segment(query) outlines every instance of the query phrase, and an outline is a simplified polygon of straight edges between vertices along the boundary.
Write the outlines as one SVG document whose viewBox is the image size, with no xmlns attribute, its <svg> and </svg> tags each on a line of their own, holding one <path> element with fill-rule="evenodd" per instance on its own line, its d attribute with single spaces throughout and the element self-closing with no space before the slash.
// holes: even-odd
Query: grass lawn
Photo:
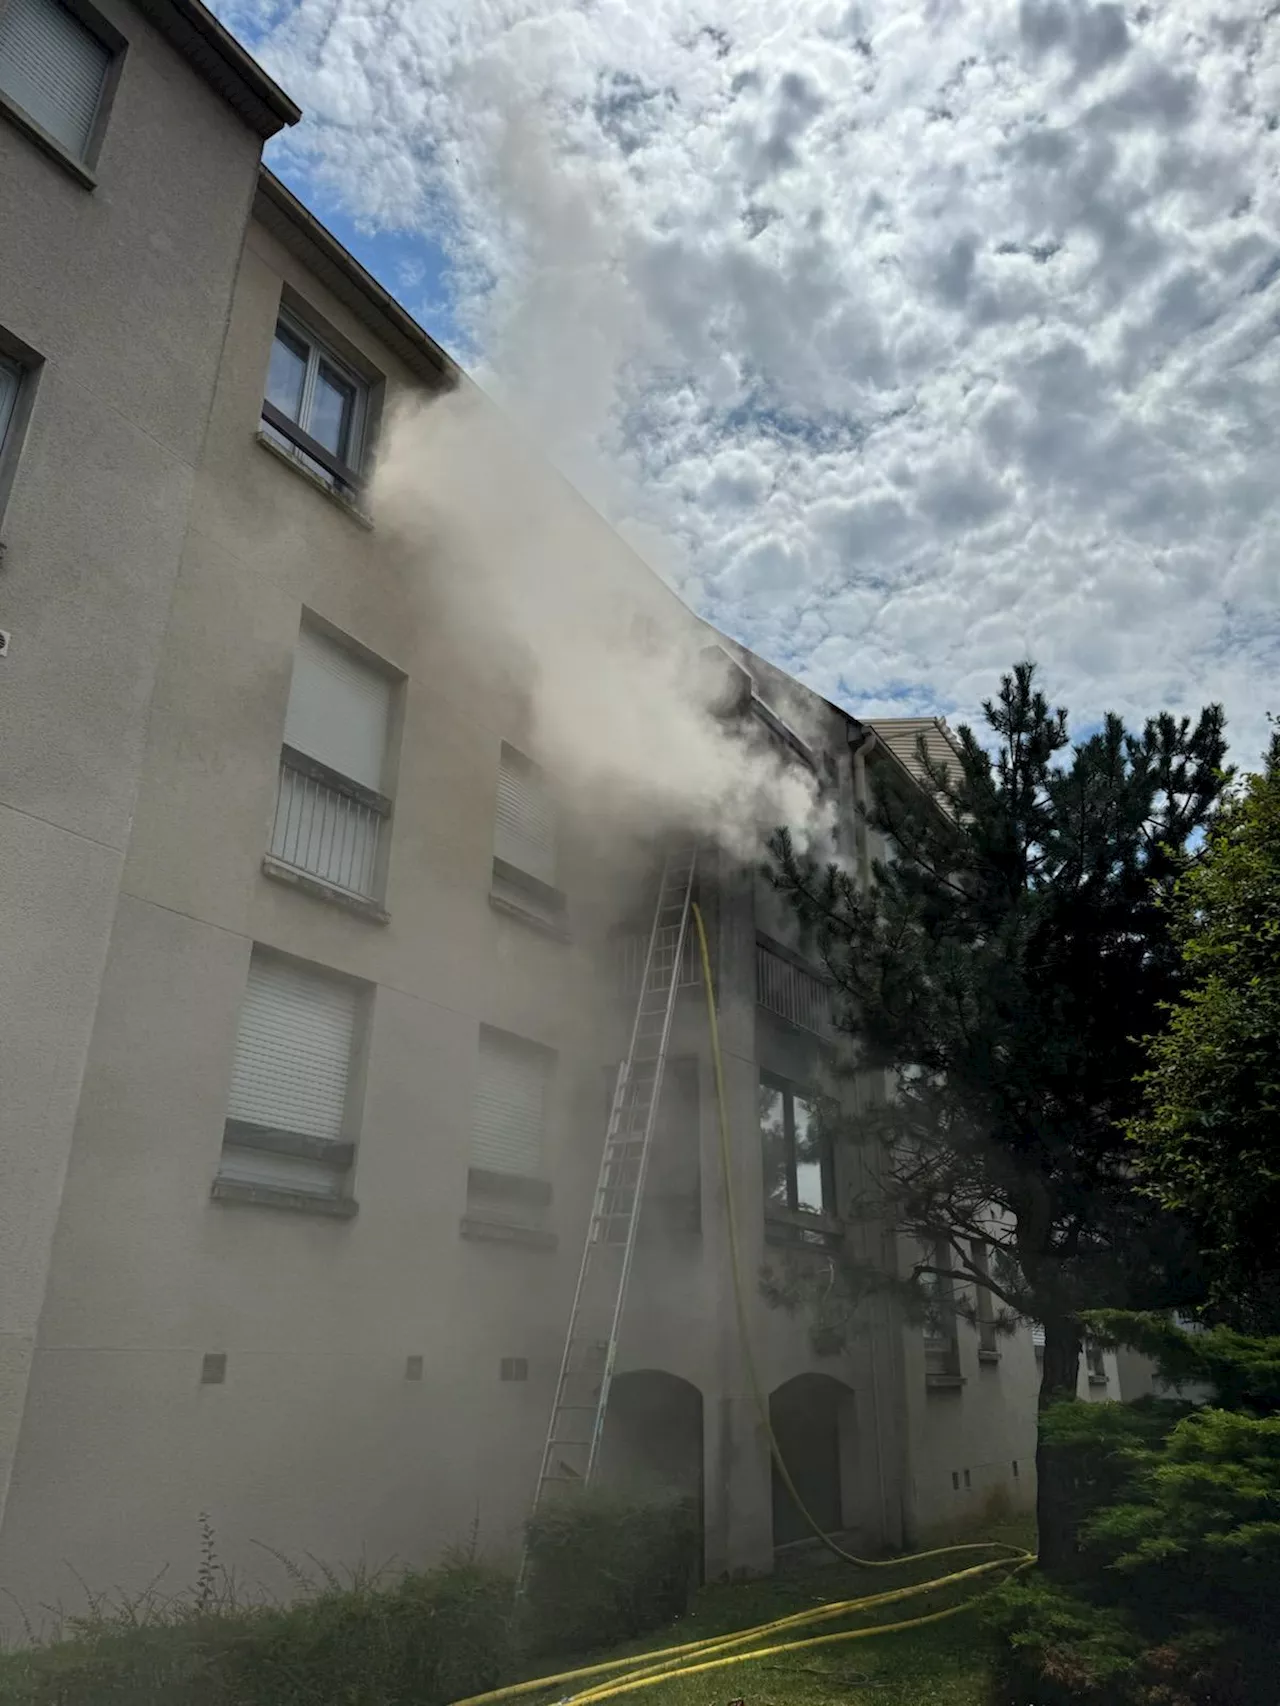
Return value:
<svg viewBox="0 0 1280 1706">
<path fill-rule="evenodd" d="M 832 1702 L 865 1700 L 879 1706 L 989 1706 L 993 1642 L 974 1611 L 923 1628 L 757 1659 L 658 1684 L 618 1697 L 648 1706 L 704 1706 L 744 1698 L 749 1706 L 823 1706 Z M 984 1560 L 970 1554 L 870 1571 L 856 1571 L 825 1554 L 789 1563 L 770 1578 L 737 1585 L 712 1585 L 701 1590 L 689 1615 L 640 1642 L 545 1667 L 557 1670 L 730 1633 L 832 1601 L 888 1591 Z M 778 1642 L 919 1616 L 984 1592 L 997 1576 L 870 1611 L 846 1620 L 801 1628 L 773 1638 Z M 1035 1529 L 1028 1523 L 985 1529 L 983 1537 L 1033 1549 Z M 564 1685 L 545 1696 L 530 1697 L 547 1705 L 570 1691 L 608 1683 L 608 1676 Z"/>
</svg>

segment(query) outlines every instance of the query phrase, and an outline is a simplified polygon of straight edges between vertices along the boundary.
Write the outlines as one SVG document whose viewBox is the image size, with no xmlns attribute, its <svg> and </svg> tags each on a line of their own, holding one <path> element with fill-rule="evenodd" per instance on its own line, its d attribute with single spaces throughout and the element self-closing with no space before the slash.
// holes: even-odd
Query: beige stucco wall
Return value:
<svg viewBox="0 0 1280 1706">
<path fill-rule="evenodd" d="M 130 511 L 140 616 L 127 687 L 102 683 L 113 741 L 88 747 L 60 790 L 69 822 L 46 825 L 27 799 L 18 968 L 64 942 L 24 993 L 30 1057 L 55 1016 L 68 1040 L 51 1089 L 32 1078 L 26 1106 L 61 1109 L 62 1142 L 43 1142 L 40 1189 L 25 1185 L 36 1269 L 18 1363 L 0 1364 L 0 1390 L 27 1388 L 9 1410 L 17 1458 L 0 1538 L 0 1584 L 26 1606 L 76 1602 L 76 1580 L 139 1589 L 163 1566 L 174 1589 L 195 1576 L 202 1512 L 213 1522 L 220 1559 L 250 1581 L 289 1586 L 269 1547 L 340 1563 L 428 1560 L 474 1526 L 490 1552 L 511 1551 L 532 1493 L 603 1134 L 602 1070 L 621 1055 L 627 1016 L 601 977 L 602 929 L 633 900 L 638 850 L 609 841 L 583 801 L 570 801 L 563 869 L 572 939 L 561 943 L 493 909 L 489 894 L 500 743 L 529 748 L 528 702 L 519 673 L 460 643 L 445 614 L 450 564 L 428 546 L 412 556 L 346 511 L 257 439 L 263 380 L 283 291 L 384 380 L 387 407 L 421 382 L 263 226 L 248 227 L 206 433 L 193 433 L 178 474 L 158 416 L 136 489 L 179 493 L 143 522 Z M 1016 1345 L 957 1394 L 924 1396 L 917 1337 L 879 1305 L 837 1357 L 816 1356 L 804 1320 L 769 1307 L 757 1287 L 766 1249 L 757 1090 L 762 1067 L 803 1082 L 816 1070 L 812 1041 L 761 1014 L 755 1001 L 756 887 L 752 872 L 716 855 L 709 864 L 720 1012 L 749 1328 L 765 1392 L 810 1372 L 841 1383 L 842 1520 L 871 1546 L 898 1541 L 909 1527 L 951 1521 L 950 1468 L 970 1466 L 977 1500 L 1002 1458 L 1032 1458 L 1023 1433 L 1035 1375 Z M 370 986 L 350 1221 L 212 1201 L 239 1007 L 255 942 Z M 639 1248 L 618 1368 L 679 1376 L 701 1394 L 708 1572 L 770 1567 L 773 1545 L 769 1456 L 736 1326 L 712 1074 L 701 991 L 681 995 L 671 1052 L 698 1060 L 699 1107 L 686 1132 L 701 1171 L 701 1232 L 652 1228 Z M 387 787 L 395 802 L 383 925 L 332 906 L 263 874 L 294 648 L 304 611 L 348 635 L 400 676 Z M 554 1250 L 463 1237 L 472 1099 L 480 1025 L 497 1025 L 557 1051 L 546 1151 Z M 835 762 L 846 835 L 852 786 L 843 717 L 757 660 L 749 660 L 765 699 Z M 582 506 L 574 514 L 623 604 L 702 632 Z M 187 375 L 189 397 L 208 397 L 221 321 L 202 375 Z M 227 1356 L 225 1384 L 200 1384 L 205 1354 Z M 18 560 L 36 535 L 29 507 L 11 531 Z M 91 708 L 76 694 L 63 714 L 84 741 Z M 498 1379 L 506 1357 L 527 1358 L 527 1382 Z M 60 1194 L 47 1288 L 43 1267 Z"/>
<path fill-rule="evenodd" d="M 258 139 L 126 3 L 104 0 L 101 10 L 129 42 L 97 165 L 98 187 L 88 191 L 0 117 L 0 329 L 40 356 L 32 408 L 0 528 L 5 551 L 0 619 L 13 638 L 0 672 L 4 735 L 0 769 L 0 907 L 11 929 L 0 971 L 0 1048 L 6 1068 L 0 1120 L 0 1510 L 21 1421 L 54 1224 L 129 828 L 151 696 L 258 158 Z"/>
</svg>

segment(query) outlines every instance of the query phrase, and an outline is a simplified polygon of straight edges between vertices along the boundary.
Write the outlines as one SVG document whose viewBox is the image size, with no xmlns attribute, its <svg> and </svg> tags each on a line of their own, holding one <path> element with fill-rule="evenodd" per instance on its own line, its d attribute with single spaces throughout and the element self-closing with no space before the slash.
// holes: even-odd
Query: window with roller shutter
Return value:
<svg viewBox="0 0 1280 1706">
<path fill-rule="evenodd" d="M 352 1161 L 352 1074 L 361 1006 L 361 986 L 255 949 L 238 1022 L 219 1180 L 234 1185 L 323 1197 L 337 1197 Z"/>
<path fill-rule="evenodd" d="M 554 892 L 557 861 L 556 809 L 544 773 L 516 749 L 505 743 L 501 747 L 495 826 L 495 868 L 505 867 L 509 875 L 528 879 L 548 893 Z"/>
<path fill-rule="evenodd" d="M 92 153 L 96 126 L 115 49 L 105 38 L 108 29 L 99 34 L 59 0 L 6 0 L 0 8 L 0 91 L 29 121 L 76 160 L 87 161 Z"/>
<path fill-rule="evenodd" d="M 535 1179 L 543 1173 L 546 1104 L 553 1054 L 543 1046 L 489 1027 L 481 1027 L 470 1154 L 471 1167 L 491 1174 L 503 1174 Z"/>
<path fill-rule="evenodd" d="M 392 679 L 326 635 L 304 624 L 299 635 L 286 714 L 276 805 L 267 860 L 268 873 L 293 872 L 307 876 L 337 897 L 377 903 L 382 882 L 382 846 L 392 801 L 382 792 L 393 687 Z"/>
</svg>

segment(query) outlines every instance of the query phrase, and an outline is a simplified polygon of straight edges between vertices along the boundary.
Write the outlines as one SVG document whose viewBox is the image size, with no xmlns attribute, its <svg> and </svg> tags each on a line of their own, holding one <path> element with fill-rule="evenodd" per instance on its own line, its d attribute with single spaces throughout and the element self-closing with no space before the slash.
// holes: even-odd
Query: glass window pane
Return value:
<svg viewBox="0 0 1280 1706">
<path fill-rule="evenodd" d="M 278 326 L 272 348 L 266 387 L 266 398 L 294 421 L 299 421 L 308 353 L 305 344 L 284 326 Z"/>
<path fill-rule="evenodd" d="M 772 1207 L 786 1209 L 789 1205 L 788 1188 L 788 1163 L 784 1116 L 784 1101 L 782 1091 L 762 1083 L 759 1088 L 759 1109 L 764 1171 L 765 1209 Z"/>
<path fill-rule="evenodd" d="M 821 1121 L 816 1108 L 810 1100 L 796 1095 L 793 1102 L 794 1115 L 797 1209 L 821 1213 L 828 1209 L 825 1188 L 824 1145 Z"/>
<path fill-rule="evenodd" d="M 326 363 L 321 360 L 306 429 L 314 438 L 340 458 L 347 460 L 355 393 L 354 387 L 340 376 Z"/>
</svg>

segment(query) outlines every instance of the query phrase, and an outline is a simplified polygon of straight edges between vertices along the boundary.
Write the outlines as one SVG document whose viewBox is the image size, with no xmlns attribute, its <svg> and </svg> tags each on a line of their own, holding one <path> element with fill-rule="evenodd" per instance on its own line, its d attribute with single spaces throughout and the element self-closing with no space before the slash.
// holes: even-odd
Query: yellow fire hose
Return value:
<svg viewBox="0 0 1280 1706">
<path fill-rule="evenodd" d="M 887 1559 L 861 1559 L 846 1551 L 824 1532 L 804 1504 L 780 1451 L 752 1349 L 743 1283 L 732 1177 L 727 1104 L 707 937 L 699 906 L 692 906 L 706 996 L 718 1114 L 720 1148 L 735 1304 L 745 1363 L 756 1408 L 780 1478 L 801 1516 L 822 1544 L 843 1561 L 860 1569 L 889 1568 L 960 1552 L 997 1551 L 1005 1555 L 920 1583 L 883 1593 L 837 1601 L 744 1630 L 524 1681 L 456 1702 L 453 1706 L 486 1706 L 625 1670 L 625 1676 L 562 1697 L 562 1706 L 588 1706 L 619 1695 L 739 1663 L 873 1637 L 934 1623 L 971 1609 L 974 1599 L 911 1619 L 759 1646 L 754 1643 L 797 1629 L 917 1597 L 1012 1566 L 1015 1573 L 1035 1562 L 1035 1554 L 1003 1542 L 965 1543 Z"/>
</svg>

